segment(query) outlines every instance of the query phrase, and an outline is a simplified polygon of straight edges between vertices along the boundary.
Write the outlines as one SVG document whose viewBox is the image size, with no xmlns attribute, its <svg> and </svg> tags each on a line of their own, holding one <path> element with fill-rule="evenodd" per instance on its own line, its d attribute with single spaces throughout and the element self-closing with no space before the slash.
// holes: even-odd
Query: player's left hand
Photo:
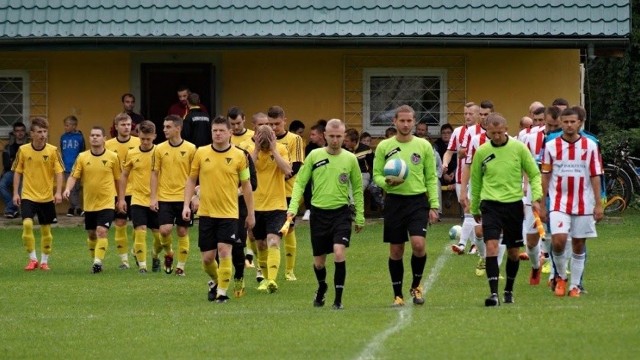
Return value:
<svg viewBox="0 0 640 360">
<path fill-rule="evenodd" d="M 54 204 L 60 204 L 62 201 L 62 197 L 61 193 L 56 193 L 54 196 Z"/>
<path fill-rule="evenodd" d="M 191 209 L 194 213 L 198 211 L 199 207 L 199 200 L 200 200 L 198 196 L 193 196 L 190 203 L 191 203 Z"/>
<path fill-rule="evenodd" d="M 430 209 L 429 212 L 429 224 L 433 224 L 438 222 L 439 216 L 438 211 L 435 209 Z"/>
<path fill-rule="evenodd" d="M 404 183 L 404 179 L 398 178 L 391 178 L 387 177 L 386 179 L 385 177 L 385 183 L 390 186 L 396 186 L 401 184 Z"/>
<path fill-rule="evenodd" d="M 596 222 L 598 222 L 603 219 L 604 215 L 602 203 L 596 203 L 594 210 L 594 215 L 593 215 Z"/>
<path fill-rule="evenodd" d="M 190 207 L 183 207 L 182 216 L 184 221 L 191 221 L 191 209 L 188 208 Z"/>
<path fill-rule="evenodd" d="M 254 213 L 249 213 L 251 214 L 248 214 L 245 220 L 245 228 L 248 230 L 252 230 L 255 225 L 255 217 Z"/>
</svg>

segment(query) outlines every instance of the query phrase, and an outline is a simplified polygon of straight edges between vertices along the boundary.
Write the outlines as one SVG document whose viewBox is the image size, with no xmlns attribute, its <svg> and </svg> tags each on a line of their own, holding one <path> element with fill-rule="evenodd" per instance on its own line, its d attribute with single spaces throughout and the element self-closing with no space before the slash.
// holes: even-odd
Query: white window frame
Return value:
<svg viewBox="0 0 640 360">
<path fill-rule="evenodd" d="M 23 99 L 22 114 L 23 121 L 28 129 L 29 127 L 30 98 L 30 89 L 29 72 L 24 70 L 0 70 L 0 78 L 11 77 L 18 77 L 22 78 Z M 13 130 L 12 126 L 0 125 L 0 138 L 9 138 L 9 133 Z"/>
<path fill-rule="evenodd" d="M 389 126 L 375 126 L 370 124 L 370 118 L 371 112 L 370 108 L 371 98 L 371 94 L 370 83 L 371 77 L 380 76 L 422 76 L 439 77 L 440 81 L 440 104 L 439 108 L 440 114 L 440 122 L 439 127 L 429 126 L 429 135 L 439 135 L 441 125 L 448 122 L 447 92 L 447 69 L 439 68 L 364 68 L 362 76 L 363 80 L 363 117 L 362 130 L 368 132 L 373 136 L 383 136 L 385 129 Z"/>
</svg>

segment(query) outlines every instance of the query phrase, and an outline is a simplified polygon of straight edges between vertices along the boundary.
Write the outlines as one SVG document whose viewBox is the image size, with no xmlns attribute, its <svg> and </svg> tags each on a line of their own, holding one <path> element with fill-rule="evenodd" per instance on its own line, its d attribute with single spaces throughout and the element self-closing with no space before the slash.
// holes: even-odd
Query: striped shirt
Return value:
<svg viewBox="0 0 640 360">
<path fill-rule="evenodd" d="M 595 203 L 594 191 L 590 182 L 591 177 L 602 175 L 602 164 L 597 144 L 592 140 L 584 136 L 571 143 L 560 136 L 546 143 L 542 160 L 542 172 L 546 174 L 551 173 L 551 178 L 548 189 L 550 201 L 549 210 L 563 212 L 570 215 L 588 215 L 593 214 Z"/>
<path fill-rule="evenodd" d="M 465 163 L 469 165 L 472 163 L 473 157 L 480 146 L 484 144 L 487 140 L 486 132 L 483 132 L 483 133 L 473 136 L 469 142 L 469 146 L 467 151 L 467 155 L 465 159 Z"/>
<path fill-rule="evenodd" d="M 467 129 L 465 125 L 455 128 L 450 138 L 447 148 L 448 151 L 457 152 L 461 147 L 462 142 L 466 134 Z M 461 175 L 463 160 L 462 158 L 458 156 L 457 161 L 457 167 L 455 175 L 455 180 L 457 184 L 461 184 Z"/>
</svg>

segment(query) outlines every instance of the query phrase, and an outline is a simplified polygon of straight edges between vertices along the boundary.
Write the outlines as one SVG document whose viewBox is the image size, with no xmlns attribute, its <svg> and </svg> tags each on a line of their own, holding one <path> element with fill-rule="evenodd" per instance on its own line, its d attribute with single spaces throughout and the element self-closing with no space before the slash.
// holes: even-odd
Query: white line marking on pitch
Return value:
<svg viewBox="0 0 640 360">
<path fill-rule="evenodd" d="M 400 331 L 411 323 L 411 317 L 414 305 L 408 302 L 399 312 L 397 321 L 392 326 L 377 334 L 367 345 L 356 359 L 363 360 L 375 359 L 375 355 L 387 339 L 392 335 Z M 435 282 L 440 272 L 450 255 L 451 254 L 447 251 L 450 247 L 446 246 L 444 251 L 438 258 L 430 274 L 423 284 L 424 296 L 427 294 Z"/>
</svg>

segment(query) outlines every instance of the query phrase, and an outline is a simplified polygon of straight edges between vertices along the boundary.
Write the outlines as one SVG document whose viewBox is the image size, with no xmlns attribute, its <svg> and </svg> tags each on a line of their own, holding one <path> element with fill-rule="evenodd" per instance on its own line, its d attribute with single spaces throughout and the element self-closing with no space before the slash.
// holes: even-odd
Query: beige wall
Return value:
<svg viewBox="0 0 640 360">
<path fill-rule="evenodd" d="M 536 99 L 548 105 L 556 97 L 566 97 L 573 105 L 579 101 L 579 50 L 488 49 L 378 50 L 347 50 L 250 50 L 218 52 L 197 52 L 199 57 L 220 58 L 218 86 L 222 111 L 233 105 L 240 105 L 248 115 L 258 111 L 265 111 L 271 105 L 277 104 L 283 106 L 289 120 L 302 119 L 309 125 L 321 118 L 342 117 L 344 112 L 343 99 L 343 60 L 345 56 L 362 55 L 401 55 L 406 56 L 429 55 L 453 55 L 466 57 L 466 94 L 469 101 L 492 100 L 497 108 L 509 121 L 510 127 L 516 129 L 519 118 L 526 114 L 529 104 Z M 2 57 L 24 58 L 28 56 L 39 56 L 47 59 L 48 89 L 48 116 L 51 123 L 51 142 L 56 144 L 62 132 L 62 121 L 65 116 L 73 114 L 79 117 L 81 130 L 86 134 L 92 125 L 110 126 L 112 117 L 121 109 L 120 96 L 140 80 L 132 79 L 130 53 L 122 51 L 103 52 L 0 53 Z M 183 58 L 188 59 L 188 53 L 182 52 Z M 457 116 L 451 122 L 459 121 Z"/>
</svg>

